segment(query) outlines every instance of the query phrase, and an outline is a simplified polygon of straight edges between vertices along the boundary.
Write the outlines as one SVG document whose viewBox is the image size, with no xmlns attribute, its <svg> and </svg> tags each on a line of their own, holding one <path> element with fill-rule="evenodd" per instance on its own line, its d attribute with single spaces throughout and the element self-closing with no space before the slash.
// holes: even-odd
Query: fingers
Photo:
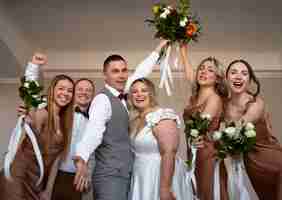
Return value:
<svg viewBox="0 0 282 200">
<path fill-rule="evenodd" d="M 17 115 L 19 116 L 23 115 L 27 115 L 28 113 L 28 111 L 26 107 L 22 105 L 21 104 L 18 108 L 17 106 L 16 112 L 17 110 Z"/>
<path fill-rule="evenodd" d="M 30 61 L 34 64 L 41 65 L 43 65 L 47 63 L 47 56 L 41 53 L 35 53 L 32 58 L 32 61 Z"/>
<path fill-rule="evenodd" d="M 79 160 L 76 163 L 77 170 L 76 173 L 74 180 L 74 185 L 76 190 L 81 192 L 87 189 L 89 180 L 88 179 L 88 168 L 87 166 L 83 161 Z"/>
</svg>

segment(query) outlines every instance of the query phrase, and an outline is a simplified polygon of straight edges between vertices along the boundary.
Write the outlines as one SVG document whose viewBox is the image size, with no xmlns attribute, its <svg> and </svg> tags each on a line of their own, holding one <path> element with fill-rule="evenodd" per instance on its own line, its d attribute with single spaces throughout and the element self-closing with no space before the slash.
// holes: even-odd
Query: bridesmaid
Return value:
<svg viewBox="0 0 282 200">
<path fill-rule="evenodd" d="M 226 121 L 241 121 L 245 123 L 251 122 L 255 125 L 257 134 L 256 144 L 255 145 L 254 150 L 245 155 L 244 160 L 247 173 L 260 200 L 282 200 L 282 149 L 277 139 L 272 134 L 271 126 L 268 113 L 265 110 L 264 100 L 259 96 L 260 90 L 260 84 L 254 73 L 252 68 L 249 63 L 244 60 L 235 60 L 229 64 L 226 73 L 226 77 L 230 92 L 230 96 L 225 103 L 225 114 L 224 116 Z M 252 82 L 256 84 L 257 90 L 253 93 L 248 90 Z"/>
<path fill-rule="evenodd" d="M 203 137 L 202 140 L 194 144 L 198 148 L 196 162 L 196 167 L 195 171 L 197 186 L 197 191 L 199 199 L 208 200 L 214 200 L 214 189 L 213 184 L 214 178 L 214 172 L 216 157 L 216 152 L 213 141 L 209 139 L 211 133 L 219 128 L 220 120 L 223 109 L 223 102 L 222 97 L 227 97 L 227 92 L 224 81 L 224 74 L 220 68 L 219 61 L 213 57 L 209 57 L 201 61 L 195 72 L 189 62 L 188 57 L 188 46 L 184 44 L 181 47 L 181 54 L 186 74 L 187 80 L 195 86 L 195 87 L 192 93 L 189 103 L 184 111 L 183 118 L 185 119 L 190 118 L 193 113 L 198 112 L 211 115 L 212 119 L 207 136 Z M 226 171 L 222 162 L 220 169 L 220 191 L 221 189 L 220 199 L 228 200 L 227 187 L 227 182 Z M 190 152 L 188 152 L 188 158 L 191 157 Z"/>
<path fill-rule="evenodd" d="M 64 75 L 57 75 L 52 81 L 48 90 L 48 103 L 47 108 L 38 109 L 34 111 L 31 111 L 25 119 L 32 129 L 38 142 L 44 165 L 44 177 L 42 182 L 38 185 L 36 185 L 40 175 L 40 171 L 33 148 L 32 144 L 28 137 L 23 138 L 11 167 L 11 172 L 12 180 L 4 180 L 4 194 L 1 194 L 1 199 L 6 200 L 48 200 L 50 197 L 52 187 L 48 183 L 53 177 L 50 176 L 55 169 L 57 161 L 61 158 L 65 158 L 68 152 L 70 141 L 73 116 L 73 92 L 74 84 L 72 79 Z"/>
</svg>

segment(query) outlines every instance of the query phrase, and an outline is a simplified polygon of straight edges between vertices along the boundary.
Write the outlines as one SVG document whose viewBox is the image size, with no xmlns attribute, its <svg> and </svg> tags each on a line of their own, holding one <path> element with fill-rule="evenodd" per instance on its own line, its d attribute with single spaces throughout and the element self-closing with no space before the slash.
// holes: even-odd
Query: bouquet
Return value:
<svg viewBox="0 0 282 200">
<path fill-rule="evenodd" d="M 20 97 L 23 101 L 27 110 L 28 110 L 31 108 L 36 108 L 41 104 L 46 102 L 46 99 L 44 99 L 43 95 L 41 95 L 43 88 L 44 87 L 40 86 L 37 80 L 27 79 L 25 76 L 21 78 L 21 85 L 19 88 L 19 95 Z"/>
<path fill-rule="evenodd" d="M 198 37 L 200 36 L 202 28 L 200 23 L 196 16 L 191 14 L 189 8 L 190 10 L 190 4 L 189 0 L 179 0 L 176 8 L 173 8 L 170 6 L 160 2 L 155 4 L 152 9 L 153 13 L 153 19 L 144 20 L 150 24 L 148 25 L 154 26 L 156 30 L 155 37 L 158 38 L 163 38 L 171 41 L 172 42 L 182 42 L 187 43 L 191 41 L 198 41 Z"/>
<path fill-rule="evenodd" d="M 251 123 L 242 124 L 235 126 L 237 125 L 233 122 L 232 122 L 226 126 L 222 131 L 215 131 L 213 135 L 213 140 L 216 141 L 216 146 L 218 153 L 218 157 L 222 159 L 223 159 L 228 155 L 238 155 L 246 153 L 252 150 L 252 149 L 256 142 L 256 135 L 255 126 Z"/>
<path fill-rule="evenodd" d="M 207 133 L 211 120 L 211 116 L 208 114 L 201 114 L 200 112 L 196 112 L 186 120 L 184 118 L 185 129 L 186 130 L 184 130 L 187 143 L 191 145 L 193 147 L 193 142 L 198 140 L 199 138 Z M 195 150 L 197 149 L 193 148 L 192 149 L 192 156 L 192 160 L 187 161 L 188 166 L 190 166 L 192 165 L 196 155 L 193 153 L 193 149 Z"/>
<path fill-rule="evenodd" d="M 244 163 L 242 155 L 252 150 L 252 149 L 256 142 L 256 134 L 255 127 L 252 123 L 240 124 L 236 125 L 233 121 L 225 126 L 222 130 L 214 132 L 213 137 L 214 142 L 215 140 L 215 145 L 217 152 L 218 159 L 215 165 L 215 170 L 214 179 L 218 181 L 214 182 L 215 188 L 220 188 L 219 183 L 220 178 L 219 165 L 220 161 L 227 157 L 228 155 L 232 156 L 237 155 L 237 158 L 231 157 L 230 161 L 230 166 L 227 171 L 228 177 L 228 183 L 229 199 L 236 199 L 251 200 L 251 196 L 244 180 L 249 177 L 245 177 L 246 172 L 245 171 Z"/>
<path fill-rule="evenodd" d="M 148 24 L 156 29 L 155 38 L 161 38 L 166 39 L 170 41 L 169 45 L 162 49 L 160 56 L 158 60 L 158 64 L 160 64 L 161 74 L 160 84 L 159 87 L 161 88 L 165 87 L 166 91 L 169 96 L 171 95 L 171 87 L 173 86 L 173 82 L 171 70 L 170 65 L 177 69 L 179 64 L 178 60 L 179 54 L 179 43 L 188 43 L 191 41 L 198 41 L 198 37 L 200 36 L 202 29 L 201 25 L 196 15 L 192 15 L 190 11 L 190 0 L 179 0 L 177 6 L 174 8 L 164 3 L 160 2 L 155 4 L 152 8 L 153 14 L 153 18 L 145 20 Z"/>
</svg>

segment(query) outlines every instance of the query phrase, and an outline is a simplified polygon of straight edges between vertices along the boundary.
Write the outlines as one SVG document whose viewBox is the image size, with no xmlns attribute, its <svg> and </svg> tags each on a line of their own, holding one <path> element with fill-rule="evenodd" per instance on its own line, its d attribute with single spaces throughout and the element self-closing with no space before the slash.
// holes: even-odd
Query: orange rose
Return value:
<svg viewBox="0 0 282 200">
<path fill-rule="evenodd" d="M 193 34 L 197 31 L 197 28 L 196 24 L 192 23 L 189 23 L 189 24 L 186 29 L 186 35 L 190 37 L 194 35 Z"/>
</svg>

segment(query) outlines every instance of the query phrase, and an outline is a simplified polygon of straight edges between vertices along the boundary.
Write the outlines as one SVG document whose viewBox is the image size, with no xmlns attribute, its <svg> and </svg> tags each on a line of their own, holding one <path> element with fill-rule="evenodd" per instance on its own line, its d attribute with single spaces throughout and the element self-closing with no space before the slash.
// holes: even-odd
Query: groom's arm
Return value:
<svg viewBox="0 0 282 200">
<path fill-rule="evenodd" d="M 129 77 L 126 83 L 125 89 L 125 93 L 128 93 L 131 85 L 134 81 L 140 78 L 148 77 L 152 72 L 153 70 L 153 68 L 156 64 L 157 60 L 158 60 L 161 49 L 166 45 L 167 45 L 168 41 L 166 40 L 161 40 L 161 41 L 159 44 L 152 53 L 139 64 L 138 65 L 135 70 L 133 74 Z"/>
<path fill-rule="evenodd" d="M 77 168 L 74 183 L 77 191 L 82 191 L 88 187 L 88 168 L 87 163 L 91 154 L 94 152 L 97 147 L 101 144 L 103 139 L 103 135 L 106 129 L 106 124 L 110 118 L 112 113 L 111 106 L 110 102 L 107 96 L 103 94 L 98 94 L 93 100 L 90 107 L 89 120 L 87 124 L 81 141 L 77 144 L 77 148 L 75 154 L 74 160 L 76 168 Z"/>
</svg>

